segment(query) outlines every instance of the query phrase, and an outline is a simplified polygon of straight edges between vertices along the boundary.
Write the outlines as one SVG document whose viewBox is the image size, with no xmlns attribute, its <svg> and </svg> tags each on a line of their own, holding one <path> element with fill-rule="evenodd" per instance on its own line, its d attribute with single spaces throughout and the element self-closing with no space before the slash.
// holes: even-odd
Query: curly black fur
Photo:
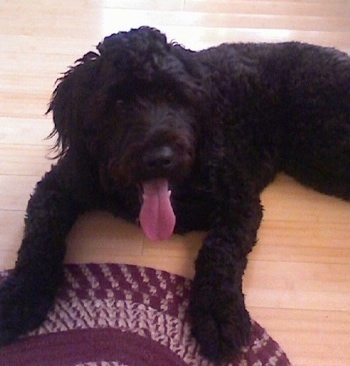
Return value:
<svg viewBox="0 0 350 366">
<path fill-rule="evenodd" d="M 279 170 L 320 191 L 350 200 L 350 58 L 337 50 L 299 43 L 267 44 L 226 44 L 195 53 L 173 43 L 168 43 L 165 36 L 155 29 L 143 27 L 138 29 L 111 35 L 99 44 L 96 52 L 88 52 L 59 81 L 49 108 L 53 113 L 59 160 L 38 184 L 28 204 L 25 233 L 15 269 L 0 288 L 0 344 L 4 345 L 40 324 L 53 304 L 56 291 L 61 281 L 66 237 L 78 215 L 91 209 L 105 209 L 125 218 L 136 221 L 140 210 L 140 184 L 154 178 L 167 178 L 172 192 L 172 204 L 176 217 L 176 232 L 200 229 L 209 230 L 198 255 L 190 308 L 193 334 L 200 343 L 202 353 L 210 359 L 219 362 L 230 359 L 247 341 L 250 330 L 250 321 L 242 292 L 242 278 L 247 262 L 247 255 L 255 244 L 262 213 L 259 194 Z"/>
</svg>

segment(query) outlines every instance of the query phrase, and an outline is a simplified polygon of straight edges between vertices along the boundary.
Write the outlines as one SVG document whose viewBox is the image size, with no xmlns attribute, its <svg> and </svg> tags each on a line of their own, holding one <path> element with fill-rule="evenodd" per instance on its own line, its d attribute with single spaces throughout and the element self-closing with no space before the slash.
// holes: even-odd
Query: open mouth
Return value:
<svg viewBox="0 0 350 366">
<path fill-rule="evenodd" d="M 142 229 L 147 237 L 152 240 L 163 240 L 168 238 L 173 233 L 176 221 L 176 219 L 171 202 L 171 192 L 169 188 L 168 180 L 164 178 L 154 178 L 156 179 L 149 180 L 142 183 L 142 203 L 139 218 Z"/>
</svg>

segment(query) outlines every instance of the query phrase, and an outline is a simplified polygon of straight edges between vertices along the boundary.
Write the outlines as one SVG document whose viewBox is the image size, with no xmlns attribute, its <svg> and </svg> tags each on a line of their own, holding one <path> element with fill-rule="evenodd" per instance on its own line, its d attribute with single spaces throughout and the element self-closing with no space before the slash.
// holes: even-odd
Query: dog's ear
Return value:
<svg viewBox="0 0 350 366">
<path fill-rule="evenodd" d="M 57 151 L 57 157 L 63 156 L 70 146 L 76 148 L 84 142 L 84 131 L 91 131 L 95 128 L 99 128 L 92 122 L 98 120 L 108 101 L 108 96 L 111 88 L 115 90 L 119 85 L 122 91 L 132 78 L 145 79 L 150 79 L 157 67 L 158 58 L 164 55 L 168 50 L 169 46 L 164 35 L 157 30 L 149 27 L 142 27 L 128 32 L 120 32 L 104 38 L 97 46 L 98 53 L 89 52 L 76 62 L 75 66 L 70 68 L 57 82 L 57 86 L 53 93 L 47 113 L 53 112 L 54 129 L 49 137 L 57 136 L 57 141 L 55 147 Z M 84 125 L 91 126 L 84 130 Z"/>
<path fill-rule="evenodd" d="M 89 52 L 75 62 L 75 66 L 71 67 L 63 76 L 57 80 L 57 85 L 53 93 L 47 112 L 47 114 L 51 112 L 53 113 L 54 128 L 49 137 L 57 136 L 57 141 L 55 147 L 57 153 L 56 157 L 62 156 L 67 152 L 68 148 L 76 143 L 80 128 L 84 121 L 83 119 L 86 114 L 89 103 L 89 94 L 95 87 L 96 80 L 95 75 L 97 71 L 99 54 L 93 52 Z"/>
</svg>

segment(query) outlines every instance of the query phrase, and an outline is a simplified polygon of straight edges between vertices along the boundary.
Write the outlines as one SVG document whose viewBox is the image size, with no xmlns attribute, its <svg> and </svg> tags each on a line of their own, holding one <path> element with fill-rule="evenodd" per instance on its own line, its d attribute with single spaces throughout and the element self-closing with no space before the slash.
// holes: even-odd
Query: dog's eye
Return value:
<svg viewBox="0 0 350 366">
<path fill-rule="evenodd" d="M 119 99 L 116 101 L 116 104 L 117 108 L 122 108 L 124 106 L 125 102 L 123 100 Z"/>
<path fill-rule="evenodd" d="M 166 100 L 172 102 L 176 100 L 176 96 L 175 95 L 172 91 L 166 90 L 164 93 L 164 98 L 165 96 Z"/>
<path fill-rule="evenodd" d="M 115 109 L 118 114 L 123 113 L 125 113 L 127 110 L 127 104 L 125 100 L 119 99 L 115 102 Z"/>
</svg>

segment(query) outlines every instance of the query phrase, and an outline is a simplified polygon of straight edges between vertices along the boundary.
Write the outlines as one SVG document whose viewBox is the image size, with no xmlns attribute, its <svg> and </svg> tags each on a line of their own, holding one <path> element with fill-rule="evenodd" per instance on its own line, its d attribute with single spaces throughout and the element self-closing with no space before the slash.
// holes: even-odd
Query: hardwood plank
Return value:
<svg viewBox="0 0 350 366">
<path fill-rule="evenodd" d="M 277 339 L 282 348 L 287 352 L 294 366 L 308 366 L 312 365 L 323 366 L 345 366 L 349 364 L 350 356 L 349 338 L 350 320 L 350 312 L 296 310 L 269 308 L 258 308 L 252 307 L 249 310 L 253 318 L 265 326 L 271 336 Z"/>
<path fill-rule="evenodd" d="M 24 211 L 8 211 L 0 210 L 0 231 L 3 235 L 0 235 L 0 269 L 8 269 L 13 268 L 17 255 L 17 251 L 19 248 L 22 239 L 24 227 Z"/>
<path fill-rule="evenodd" d="M 349 288 L 350 276 L 350 264 L 332 264 L 292 262 L 280 260 L 279 262 L 270 262 L 261 260 L 257 261 L 250 261 L 244 280 L 244 286 L 246 294 L 246 301 L 249 306 L 291 309 L 318 310 L 330 311 L 334 310 L 339 311 L 349 311 L 350 287 Z"/>
<path fill-rule="evenodd" d="M 343 0 L 330 2 L 323 1 L 316 1 L 314 2 L 308 1 L 248 1 L 224 0 L 220 1 L 212 0 L 185 0 L 184 11 L 199 12 L 235 14 L 250 14 L 281 15 L 294 17 L 317 16 L 327 17 L 330 16 L 334 16 L 342 18 L 349 16 L 350 12 L 350 5 L 347 1 L 346 5 Z"/>
<path fill-rule="evenodd" d="M 164 11 L 160 12 L 146 12 L 135 10 L 106 9 L 103 15 L 105 24 L 118 24 L 119 27 L 130 27 L 130 18 L 135 26 L 142 24 L 153 24 L 167 26 L 171 25 L 182 26 L 204 26 L 210 28 L 224 28 L 228 27 L 241 28 L 253 28 L 270 29 L 273 23 L 273 29 L 294 29 L 308 31 L 327 31 L 348 32 L 350 29 L 350 23 L 348 17 L 341 18 L 328 16 L 326 17 L 310 16 L 306 17 L 302 16 L 294 17 L 280 15 L 252 14 L 242 14 L 216 13 L 214 17 L 210 14 L 199 12 L 168 12 Z"/>
<path fill-rule="evenodd" d="M 49 146 L 41 145 L 14 145 L 0 144 L 0 154 L 1 158 L 0 163 L 0 175 L 14 175 L 41 176 L 50 169 L 51 165 L 55 163 L 55 160 L 50 160 L 48 156 L 54 156 Z"/>
<path fill-rule="evenodd" d="M 27 203 L 31 193 L 33 193 L 36 182 L 41 178 L 34 176 L 28 176 L 0 175 L 0 208 L 3 210 L 22 211 L 26 209 Z"/>
<path fill-rule="evenodd" d="M 329 223 L 306 220 L 292 218 L 296 221 L 264 220 L 258 233 L 258 242 L 250 257 L 252 260 L 259 259 L 269 261 L 280 261 L 282 257 L 292 261 L 306 263 L 329 263 L 348 264 L 350 256 L 350 239 L 349 224 L 338 222 Z"/>
<path fill-rule="evenodd" d="M 2 117 L 0 115 L 0 144 L 4 144 L 33 145 L 40 145 L 51 146 L 55 143 L 51 140 L 47 140 L 47 137 L 51 132 L 53 128 L 53 124 L 49 118 L 45 119 L 44 117 L 40 118 L 32 118 L 28 117 L 24 118 L 8 116 Z M 8 114 L 13 115 L 10 111 Z"/>
<path fill-rule="evenodd" d="M 284 174 L 279 174 L 271 185 L 264 190 L 261 197 L 264 208 L 264 220 L 292 221 L 311 222 L 317 222 L 326 224 L 334 222 L 341 223 L 346 227 L 349 227 L 350 221 L 350 212 L 349 203 L 340 199 L 322 194 L 298 184 L 294 179 Z"/>
</svg>

